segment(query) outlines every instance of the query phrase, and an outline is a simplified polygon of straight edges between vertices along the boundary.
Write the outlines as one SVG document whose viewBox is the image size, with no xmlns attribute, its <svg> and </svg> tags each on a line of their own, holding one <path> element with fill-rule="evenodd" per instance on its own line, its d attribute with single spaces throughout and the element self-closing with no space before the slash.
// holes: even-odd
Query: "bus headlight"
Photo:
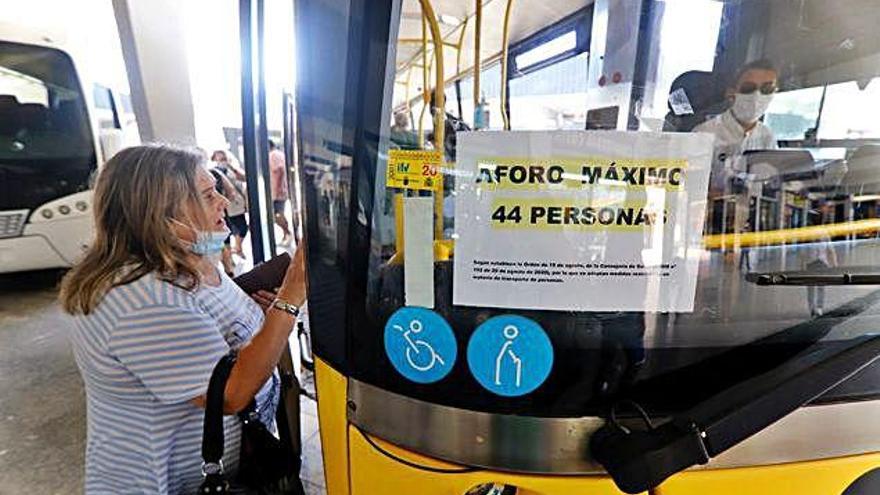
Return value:
<svg viewBox="0 0 880 495">
<path fill-rule="evenodd" d="M 37 223 L 63 221 L 78 219 L 82 217 L 90 217 L 89 213 L 92 208 L 91 200 L 93 195 L 91 191 L 84 191 L 55 199 L 37 207 L 35 212 L 31 217 L 31 222 Z"/>
</svg>

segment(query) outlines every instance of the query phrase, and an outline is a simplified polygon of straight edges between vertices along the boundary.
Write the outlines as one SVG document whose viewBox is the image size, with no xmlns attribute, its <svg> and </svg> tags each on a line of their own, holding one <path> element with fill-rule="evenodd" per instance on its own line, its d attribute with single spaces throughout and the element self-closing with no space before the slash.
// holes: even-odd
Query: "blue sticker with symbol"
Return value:
<svg viewBox="0 0 880 495">
<path fill-rule="evenodd" d="M 552 368 L 554 357 L 553 347 L 547 335 L 540 325 L 531 319 L 515 315 L 502 315 L 488 319 L 476 329 L 470 339 L 467 350 L 467 361 L 472 374 L 481 385 L 492 393 L 503 396 L 514 397 L 528 394 L 540 386 L 548 377 Z"/>
<path fill-rule="evenodd" d="M 384 334 L 385 350 L 394 368 L 407 379 L 419 383 L 433 383 L 443 378 L 451 371 L 457 356 L 457 345 L 455 337 L 449 324 L 438 314 L 428 309 L 417 307 L 404 307 L 395 312 L 386 324 Z"/>
</svg>

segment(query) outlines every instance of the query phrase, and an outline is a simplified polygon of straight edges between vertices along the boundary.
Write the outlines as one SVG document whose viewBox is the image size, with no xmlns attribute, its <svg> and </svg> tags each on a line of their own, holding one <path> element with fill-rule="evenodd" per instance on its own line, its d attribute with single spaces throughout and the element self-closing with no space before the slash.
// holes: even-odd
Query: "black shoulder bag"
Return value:
<svg viewBox="0 0 880 495">
<path fill-rule="evenodd" d="M 223 407 L 226 383 L 236 359 L 236 354 L 232 352 L 223 357 L 214 368 L 209 383 L 206 403 L 202 447 L 204 479 L 199 489 L 199 494 L 234 495 L 300 495 L 305 493 L 299 477 L 300 461 L 299 455 L 272 434 L 258 418 L 254 401 L 243 411 L 238 414 L 242 426 L 241 447 L 238 473 L 233 478 L 224 472 L 222 461 L 224 446 Z"/>
</svg>

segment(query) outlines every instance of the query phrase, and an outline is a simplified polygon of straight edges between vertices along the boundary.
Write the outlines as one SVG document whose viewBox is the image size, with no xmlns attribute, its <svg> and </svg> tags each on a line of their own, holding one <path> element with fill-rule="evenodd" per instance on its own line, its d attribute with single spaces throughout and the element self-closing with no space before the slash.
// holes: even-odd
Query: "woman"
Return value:
<svg viewBox="0 0 880 495">
<path fill-rule="evenodd" d="M 86 387 L 88 422 L 86 457 L 86 494 L 193 494 L 201 481 L 201 442 L 205 396 L 211 371 L 221 357 L 236 348 L 239 356 L 226 385 L 224 410 L 230 414 L 243 410 L 255 397 L 261 420 L 271 428 L 280 386 L 274 370 L 295 323 L 294 309 L 305 301 L 303 254 L 297 252 L 277 296 L 262 291 L 253 301 L 217 268 L 216 258 L 228 233 L 223 217 L 228 201 L 216 192 L 213 178 L 197 153 L 161 145 L 126 148 L 109 160 L 100 174 L 93 194 L 97 236 L 83 260 L 67 274 L 62 284 L 61 303 L 75 322 L 72 338 L 74 353 Z M 223 464 L 228 472 L 236 468 L 241 431 L 236 416 L 226 417 L 226 451 Z"/>
<path fill-rule="evenodd" d="M 230 204 L 227 208 L 227 223 L 232 232 L 232 236 L 235 241 L 232 248 L 232 252 L 244 258 L 242 247 L 244 238 L 248 232 L 248 226 L 246 217 L 247 209 L 247 200 L 243 184 L 244 174 L 231 164 L 225 151 L 217 150 L 212 153 L 213 171 L 217 171 L 221 178 L 218 183 L 218 187 L 225 196 L 230 200 Z"/>
</svg>

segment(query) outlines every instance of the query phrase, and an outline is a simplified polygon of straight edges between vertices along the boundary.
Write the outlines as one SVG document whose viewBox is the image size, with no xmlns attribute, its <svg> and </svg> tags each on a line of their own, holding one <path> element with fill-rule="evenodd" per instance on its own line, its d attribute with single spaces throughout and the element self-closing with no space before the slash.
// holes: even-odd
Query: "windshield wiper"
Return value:
<svg viewBox="0 0 880 495">
<path fill-rule="evenodd" d="M 609 422 L 591 436 L 590 449 L 593 458 L 603 466 L 621 490 L 633 494 L 644 492 L 655 487 L 671 475 L 697 464 L 707 464 L 709 460 L 758 432 L 845 381 L 872 363 L 880 357 L 880 335 L 869 335 L 844 341 L 816 343 L 797 355 L 765 373 L 739 383 L 698 404 L 686 412 L 672 416 L 666 423 L 644 430 L 633 430 L 622 427 L 615 422 Z"/>
<path fill-rule="evenodd" d="M 784 271 L 764 273 L 750 273 L 746 275 L 746 280 L 760 286 L 777 286 L 781 285 L 798 286 L 828 286 L 851 285 L 880 285 L 880 272 L 867 269 L 863 271 L 850 269 L 845 271 L 832 269 L 819 271 Z"/>
</svg>

